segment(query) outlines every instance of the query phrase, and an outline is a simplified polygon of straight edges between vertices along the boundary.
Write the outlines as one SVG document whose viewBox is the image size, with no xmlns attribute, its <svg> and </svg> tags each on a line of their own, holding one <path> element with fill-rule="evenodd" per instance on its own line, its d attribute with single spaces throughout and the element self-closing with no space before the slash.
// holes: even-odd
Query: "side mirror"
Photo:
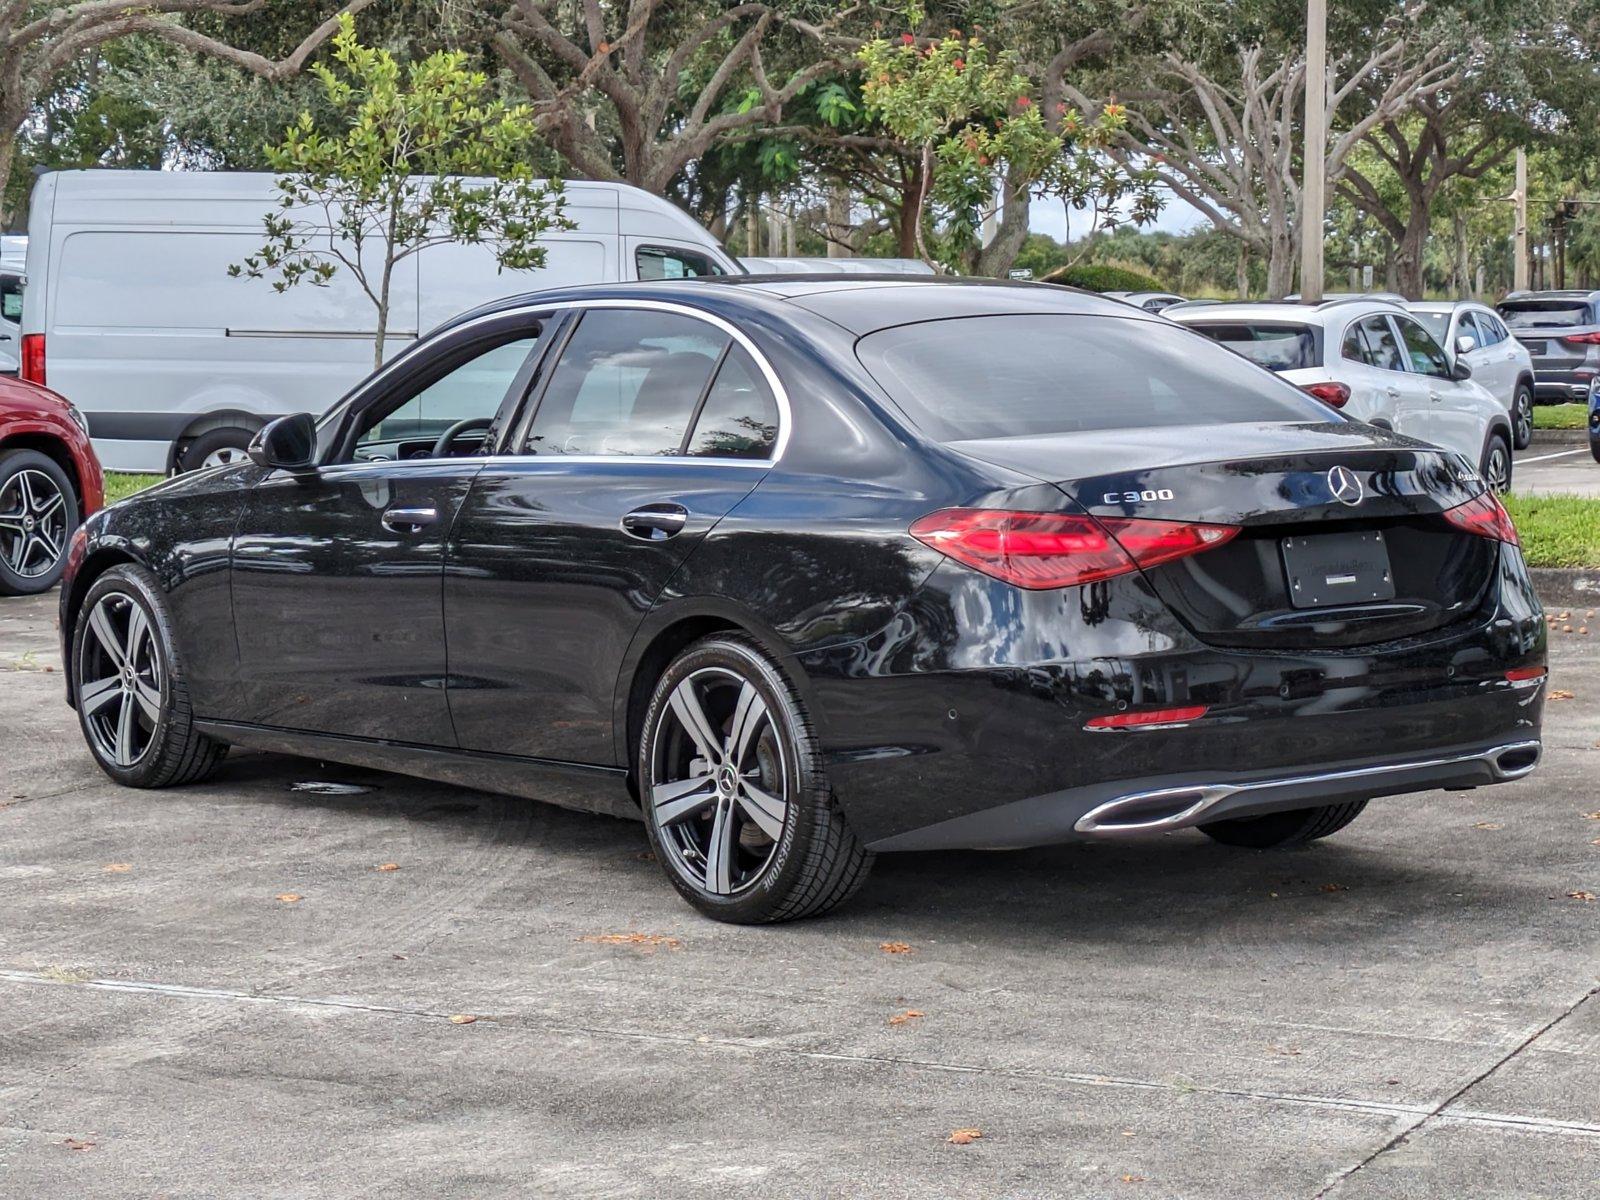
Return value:
<svg viewBox="0 0 1600 1200">
<path fill-rule="evenodd" d="M 263 427 L 252 440 L 247 449 L 249 458 L 259 466 L 299 474 L 315 471 L 316 436 L 315 419 L 311 414 L 301 413 L 275 419 Z"/>
<path fill-rule="evenodd" d="M 1469 364 L 1462 360 L 1458 359 L 1451 366 L 1450 377 L 1457 381 L 1465 381 L 1471 378 L 1473 373 Z"/>
<path fill-rule="evenodd" d="M 1470 335 L 1463 334 L 1457 337 L 1455 347 L 1457 354 L 1463 355 L 1471 352 L 1477 348 L 1476 340 Z"/>
</svg>

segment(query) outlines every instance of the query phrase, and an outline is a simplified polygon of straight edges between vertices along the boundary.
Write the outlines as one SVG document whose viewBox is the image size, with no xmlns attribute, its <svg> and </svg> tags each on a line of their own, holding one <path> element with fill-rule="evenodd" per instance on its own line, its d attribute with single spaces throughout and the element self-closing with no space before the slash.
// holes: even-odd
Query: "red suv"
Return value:
<svg viewBox="0 0 1600 1200">
<path fill-rule="evenodd" d="M 82 519 L 104 506 L 103 474 L 92 447 L 83 416 L 64 398 L 42 387 L 9 378 L 0 378 L 0 595 L 36 594 L 55 586 L 62 573 L 70 537 Z"/>
</svg>

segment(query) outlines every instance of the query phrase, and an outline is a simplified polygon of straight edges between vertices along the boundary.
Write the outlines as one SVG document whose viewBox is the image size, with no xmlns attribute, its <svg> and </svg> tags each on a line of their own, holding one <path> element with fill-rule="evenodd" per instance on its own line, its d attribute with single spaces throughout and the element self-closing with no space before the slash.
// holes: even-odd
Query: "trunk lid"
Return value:
<svg viewBox="0 0 1600 1200">
<path fill-rule="evenodd" d="M 1198 636 L 1217 645 L 1323 647 L 1362 645 L 1414 635 L 1462 619 L 1480 608 L 1497 562 L 1498 544 L 1450 526 L 1440 514 L 1475 497 L 1484 486 L 1456 455 L 1357 422 L 1217 425 L 1117 430 L 952 443 L 962 454 L 1050 481 L 1091 515 L 1236 525 L 1241 533 L 1221 546 L 1151 568 L 1143 572 L 1163 602 Z"/>
</svg>

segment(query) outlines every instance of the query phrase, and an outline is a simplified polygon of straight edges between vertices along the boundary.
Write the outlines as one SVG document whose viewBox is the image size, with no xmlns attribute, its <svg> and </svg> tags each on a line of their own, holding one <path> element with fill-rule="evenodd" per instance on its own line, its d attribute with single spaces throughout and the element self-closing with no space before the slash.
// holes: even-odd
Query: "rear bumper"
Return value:
<svg viewBox="0 0 1600 1200">
<path fill-rule="evenodd" d="M 1141 781 L 1130 789 L 1130 781 L 1034 797 L 872 843 L 870 849 L 884 851 L 976 846 L 1028 846 L 1078 840 L 1106 840 L 1189 828 L 1214 821 L 1441 788 L 1468 789 L 1521 779 L 1535 768 L 1542 754 L 1539 739 L 1530 739 L 1440 751 L 1429 755 L 1339 764 L 1291 773 L 1247 773 L 1228 778 L 1197 776 L 1182 780 L 1166 777 Z"/>
<path fill-rule="evenodd" d="M 1560 370 L 1540 367 L 1535 363 L 1535 399 L 1553 402 L 1583 402 L 1587 399 L 1592 385 L 1600 371 L 1596 366 L 1586 363 L 1573 369 Z"/>
<path fill-rule="evenodd" d="M 1201 643 L 1177 621 L 1140 576 L 1060 593 L 1023 594 L 961 568 L 941 566 L 886 645 L 861 644 L 803 658 L 835 793 L 860 838 L 877 850 L 1023 846 L 1177 828 L 1233 816 L 1408 792 L 1495 784 L 1523 776 L 1537 764 L 1545 678 L 1507 680 L 1508 670 L 1544 665 L 1544 619 L 1519 553 L 1506 547 L 1494 583 L 1477 614 L 1429 633 L 1385 644 L 1324 651 L 1230 649 Z M 1107 713 L 1204 705 L 1204 716 L 1176 726 L 1097 730 L 1086 723 Z"/>
</svg>

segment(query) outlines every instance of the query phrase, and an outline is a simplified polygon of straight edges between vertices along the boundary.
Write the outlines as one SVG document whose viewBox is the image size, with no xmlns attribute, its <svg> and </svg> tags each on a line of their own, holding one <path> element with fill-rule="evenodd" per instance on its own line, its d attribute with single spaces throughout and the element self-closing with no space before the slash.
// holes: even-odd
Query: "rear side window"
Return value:
<svg viewBox="0 0 1600 1200">
<path fill-rule="evenodd" d="M 769 457 L 776 441 L 779 420 L 776 402 L 756 363 L 741 346 L 733 345 L 726 356 L 697 419 L 687 452 L 690 456 L 762 459 Z"/>
<path fill-rule="evenodd" d="M 1487 346 L 1501 343 L 1507 340 L 1509 336 L 1508 332 L 1498 319 L 1486 312 L 1478 311 L 1473 314 L 1484 340 L 1481 344 Z"/>
<path fill-rule="evenodd" d="M 1218 343 L 1273 371 L 1297 370 L 1319 366 L 1315 335 L 1309 327 L 1297 324 L 1257 322 L 1197 323 L 1189 327 Z"/>
<path fill-rule="evenodd" d="M 1365 362 L 1380 369 L 1401 372 L 1406 370 L 1404 354 L 1386 317 L 1372 316 L 1359 321 L 1357 328 L 1366 352 Z"/>
<path fill-rule="evenodd" d="M 662 456 L 679 454 L 693 414 L 729 338 L 711 325 L 680 314 L 637 310 L 596 309 L 584 313 L 561 355 L 535 414 L 524 451 L 542 455 Z"/>
<path fill-rule="evenodd" d="M 1430 334 L 1418 323 L 1408 318 L 1398 317 L 1396 321 L 1400 328 L 1413 371 L 1419 374 L 1446 378 L 1449 374 L 1449 363 L 1443 350 Z"/>
<path fill-rule="evenodd" d="M 1501 304 L 1496 309 L 1511 330 L 1579 326 L 1595 323 L 1589 305 L 1581 301 L 1566 300 L 1562 301 L 1514 301 Z"/>
<path fill-rule="evenodd" d="M 979 316 L 923 322 L 881 330 L 859 340 L 856 352 L 865 367 L 918 428 L 943 441 L 1144 427 L 1243 422 L 1327 421 L 1328 410 L 1292 386 L 1185 329 L 1163 321 L 1093 315 L 1041 314 Z"/>
</svg>

